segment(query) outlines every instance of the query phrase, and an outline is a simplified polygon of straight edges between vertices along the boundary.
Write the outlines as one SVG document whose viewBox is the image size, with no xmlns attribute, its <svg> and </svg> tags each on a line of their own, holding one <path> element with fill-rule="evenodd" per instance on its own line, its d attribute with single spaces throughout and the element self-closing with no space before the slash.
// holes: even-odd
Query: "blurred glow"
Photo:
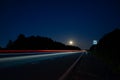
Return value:
<svg viewBox="0 0 120 80">
<path fill-rule="evenodd" d="M 74 43 L 71 39 L 69 42 L 69 45 L 73 45 Z"/>
<path fill-rule="evenodd" d="M 93 45 L 97 45 L 97 40 L 93 40 Z"/>
</svg>

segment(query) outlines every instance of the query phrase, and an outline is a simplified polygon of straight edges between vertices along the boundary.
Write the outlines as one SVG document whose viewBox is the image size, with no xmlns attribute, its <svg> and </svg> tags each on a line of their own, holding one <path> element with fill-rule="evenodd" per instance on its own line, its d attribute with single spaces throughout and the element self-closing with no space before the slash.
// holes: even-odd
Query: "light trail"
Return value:
<svg viewBox="0 0 120 80">
<path fill-rule="evenodd" d="M 82 50 L 0 50 L 0 53 L 23 53 L 36 52 L 77 52 Z"/>
<path fill-rule="evenodd" d="M 4 58 L 0 58 L 0 62 L 13 60 L 18 60 L 25 59 L 34 58 L 38 58 L 39 56 L 39 58 L 43 57 L 54 56 L 63 55 L 64 54 L 64 55 L 68 54 L 72 54 L 77 52 L 64 52 L 64 53 L 60 53 L 48 54 L 44 54 L 40 55 L 42 54 L 34 55 L 22 56 L 14 57 Z"/>
<path fill-rule="evenodd" d="M 34 63 L 35 61 L 35 63 L 40 61 L 43 60 L 49 59 L 57 57 L 59 57 L 72 54 L 77 54 L 80 52 L 63 52 L 65 53 L 61 52 L 63 53 L 59 53 L 45 54 L 40 55 L 42 54 L 35 55 L 31 55 L 21 56 L 12 57 L 0 58 L 0 68 L 3 68 L 13 66 L 24 64 L 29 63 Z"/>
</svg>

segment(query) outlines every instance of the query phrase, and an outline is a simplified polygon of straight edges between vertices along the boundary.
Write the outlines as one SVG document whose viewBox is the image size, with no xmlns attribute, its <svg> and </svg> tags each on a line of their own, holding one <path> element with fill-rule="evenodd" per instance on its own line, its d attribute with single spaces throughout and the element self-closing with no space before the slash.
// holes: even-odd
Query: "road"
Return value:
<svg viewBox="0 0 120 80">
<path fill-rule="evenodd" d="M 36 53 L 29 53 L 29 55 L 25 54 L 25 53 L 21 55 L 18 54 L 18 57 L 17 55 L 13 55 L 12 53 L 12 55 L 8 54 L 8 55 L 6 54 L 7 57 L 4 57 L 6 56 L 2 54 L 3 57 L 0 58 L 0 80 L 58 80 L 66 71 L 83 53 L 84 52 L 61 52 L 59 53 L 45 53 L 47 54 L 39 53 L 40 54 Z M 11 56 L 8 56 L 9 55 Z"/>
</svg>

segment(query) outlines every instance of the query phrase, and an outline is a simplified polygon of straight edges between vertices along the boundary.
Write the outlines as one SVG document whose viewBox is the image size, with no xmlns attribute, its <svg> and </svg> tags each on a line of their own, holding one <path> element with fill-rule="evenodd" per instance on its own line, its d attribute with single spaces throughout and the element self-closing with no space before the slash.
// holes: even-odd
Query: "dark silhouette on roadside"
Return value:
<svg viewBox="0 0 120 80">
<path fill-rule="evenodd" d="M 101 38 L 96 46 L 92 46 L 90 49 L 90 51 L 94 51 L 96 55 L 100 57 L 107 62 L 115 69 L 118 71 L 120 71 L 120 29 L 115 29 L 115 30 L 105 35 Z"/>
<path fill-rule="evenodd" d="M 46 50 L 63 50 L 61 49 L 66 50 L 70 50 L 71 49 L 76 50 L 80 50 L 80 48 L 79 47 L 66 45 L 62 43 L 54 41 L 52 39 L 45 37 L 36 36 L 24 37 L 26 36 L 22 34 L 21 33 L 15 41 L 9 40 L 8 44 L 7 45 L 6 49 L 10 49 L 11 51 L 11 49 L 18 50 L 29 50 L 27 49 L 32 50 L 38 50 L 36 49 L 43 50 L 43 49 Z"/>
<path fill-rule="evenodd" d="M 0 47 L 0 51 L 2 49 L 1 45 Z"/>
<path fill-rule="evenodd" d="M 92 45 L 89 50 L 91 51 L 95 51 L 96 50 L 96 46 L 98 45 Z"/>
</svg>

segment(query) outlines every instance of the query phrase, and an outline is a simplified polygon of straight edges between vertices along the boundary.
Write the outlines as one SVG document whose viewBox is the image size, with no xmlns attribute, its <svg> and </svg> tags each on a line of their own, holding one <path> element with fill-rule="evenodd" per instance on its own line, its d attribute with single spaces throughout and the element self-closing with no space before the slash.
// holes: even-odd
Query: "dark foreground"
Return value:
<svg viewBox="0 0 120 80">
<path fill-rule="evenodd" d="M 49 58 L 42 59 L 35 61 L 32 62 L 32 61 L 29 62 L 29 61 L 24 64 L 19 65 L 15 65 L 19 63 L 19 59 L 16 64 L 15 62 L 13 65 L 14 66 L 6 67 L 7 68 L 1 67 L 0 69 L 0 80 L 58 80 L 61 76 L 74 62 L 82 53 L 76 53 L 76 52 L 72 54 L 62 55 L 56 56 Z M 2 66 L 3 63 L 1 63 L 0 66 Z M 9 64 L 13 64 L 11 63 L 13 62 L 9 63 Z M 32 60 L 34 59 L 30 59 Z"/>
<path fill-rule="evenodd" d="M 89 54 L 85 55 L 82 57 L 82 58 L 77 64 L 67 77 L 66 76 L 65 80 L 120 80 L 120 74 L 113 72 L 111 68 L 106 64 L 105 63 L 94 56 Z"/>
<path fill-rule="evenodd" d="M 14 65 L 12 61 L 5 62 L 5 63 L 4 66 L 6 66 L 5 64 L 9 64 L 8 66 L 10 67 L 3 67 L 3 63 L 1 62 L 0 63 L 0 80 L 56 80 L 60 79 L 60 78 L 76 60 L 80 56 L 84 53 L 80 52 L 73 52 L 72 54 L 70 53 L 59 55 L 46 56 L 40 57 L 31 58 L 26 60 L 26 59 L 21 60 L 17 60 L 17 64 L 15 59 Z M 84 54 L 80 59 L 76 65 L 64 79 L 65 80 L 120 80 L 120 78 L 119 74 L 113 72 L 110 68 L 110 67 L 94 56 L 89 54 Z M 29 54 L 35 56 L 38 54 Z M 21 61 L 25 61 L 23 62 L 21 64 Z M 11 63 L 13 66 L 10 65 Z M 17 55 L 13 56 L 14 57 Z M 46 54 L 48 54 L 47 52 Z M 1 61 L 1 57 L 0 60 Z M 5 55 L 4 56 L 5 58 Z M 20 56 L 21 58 L 21 55 Z"/>
</svg>

